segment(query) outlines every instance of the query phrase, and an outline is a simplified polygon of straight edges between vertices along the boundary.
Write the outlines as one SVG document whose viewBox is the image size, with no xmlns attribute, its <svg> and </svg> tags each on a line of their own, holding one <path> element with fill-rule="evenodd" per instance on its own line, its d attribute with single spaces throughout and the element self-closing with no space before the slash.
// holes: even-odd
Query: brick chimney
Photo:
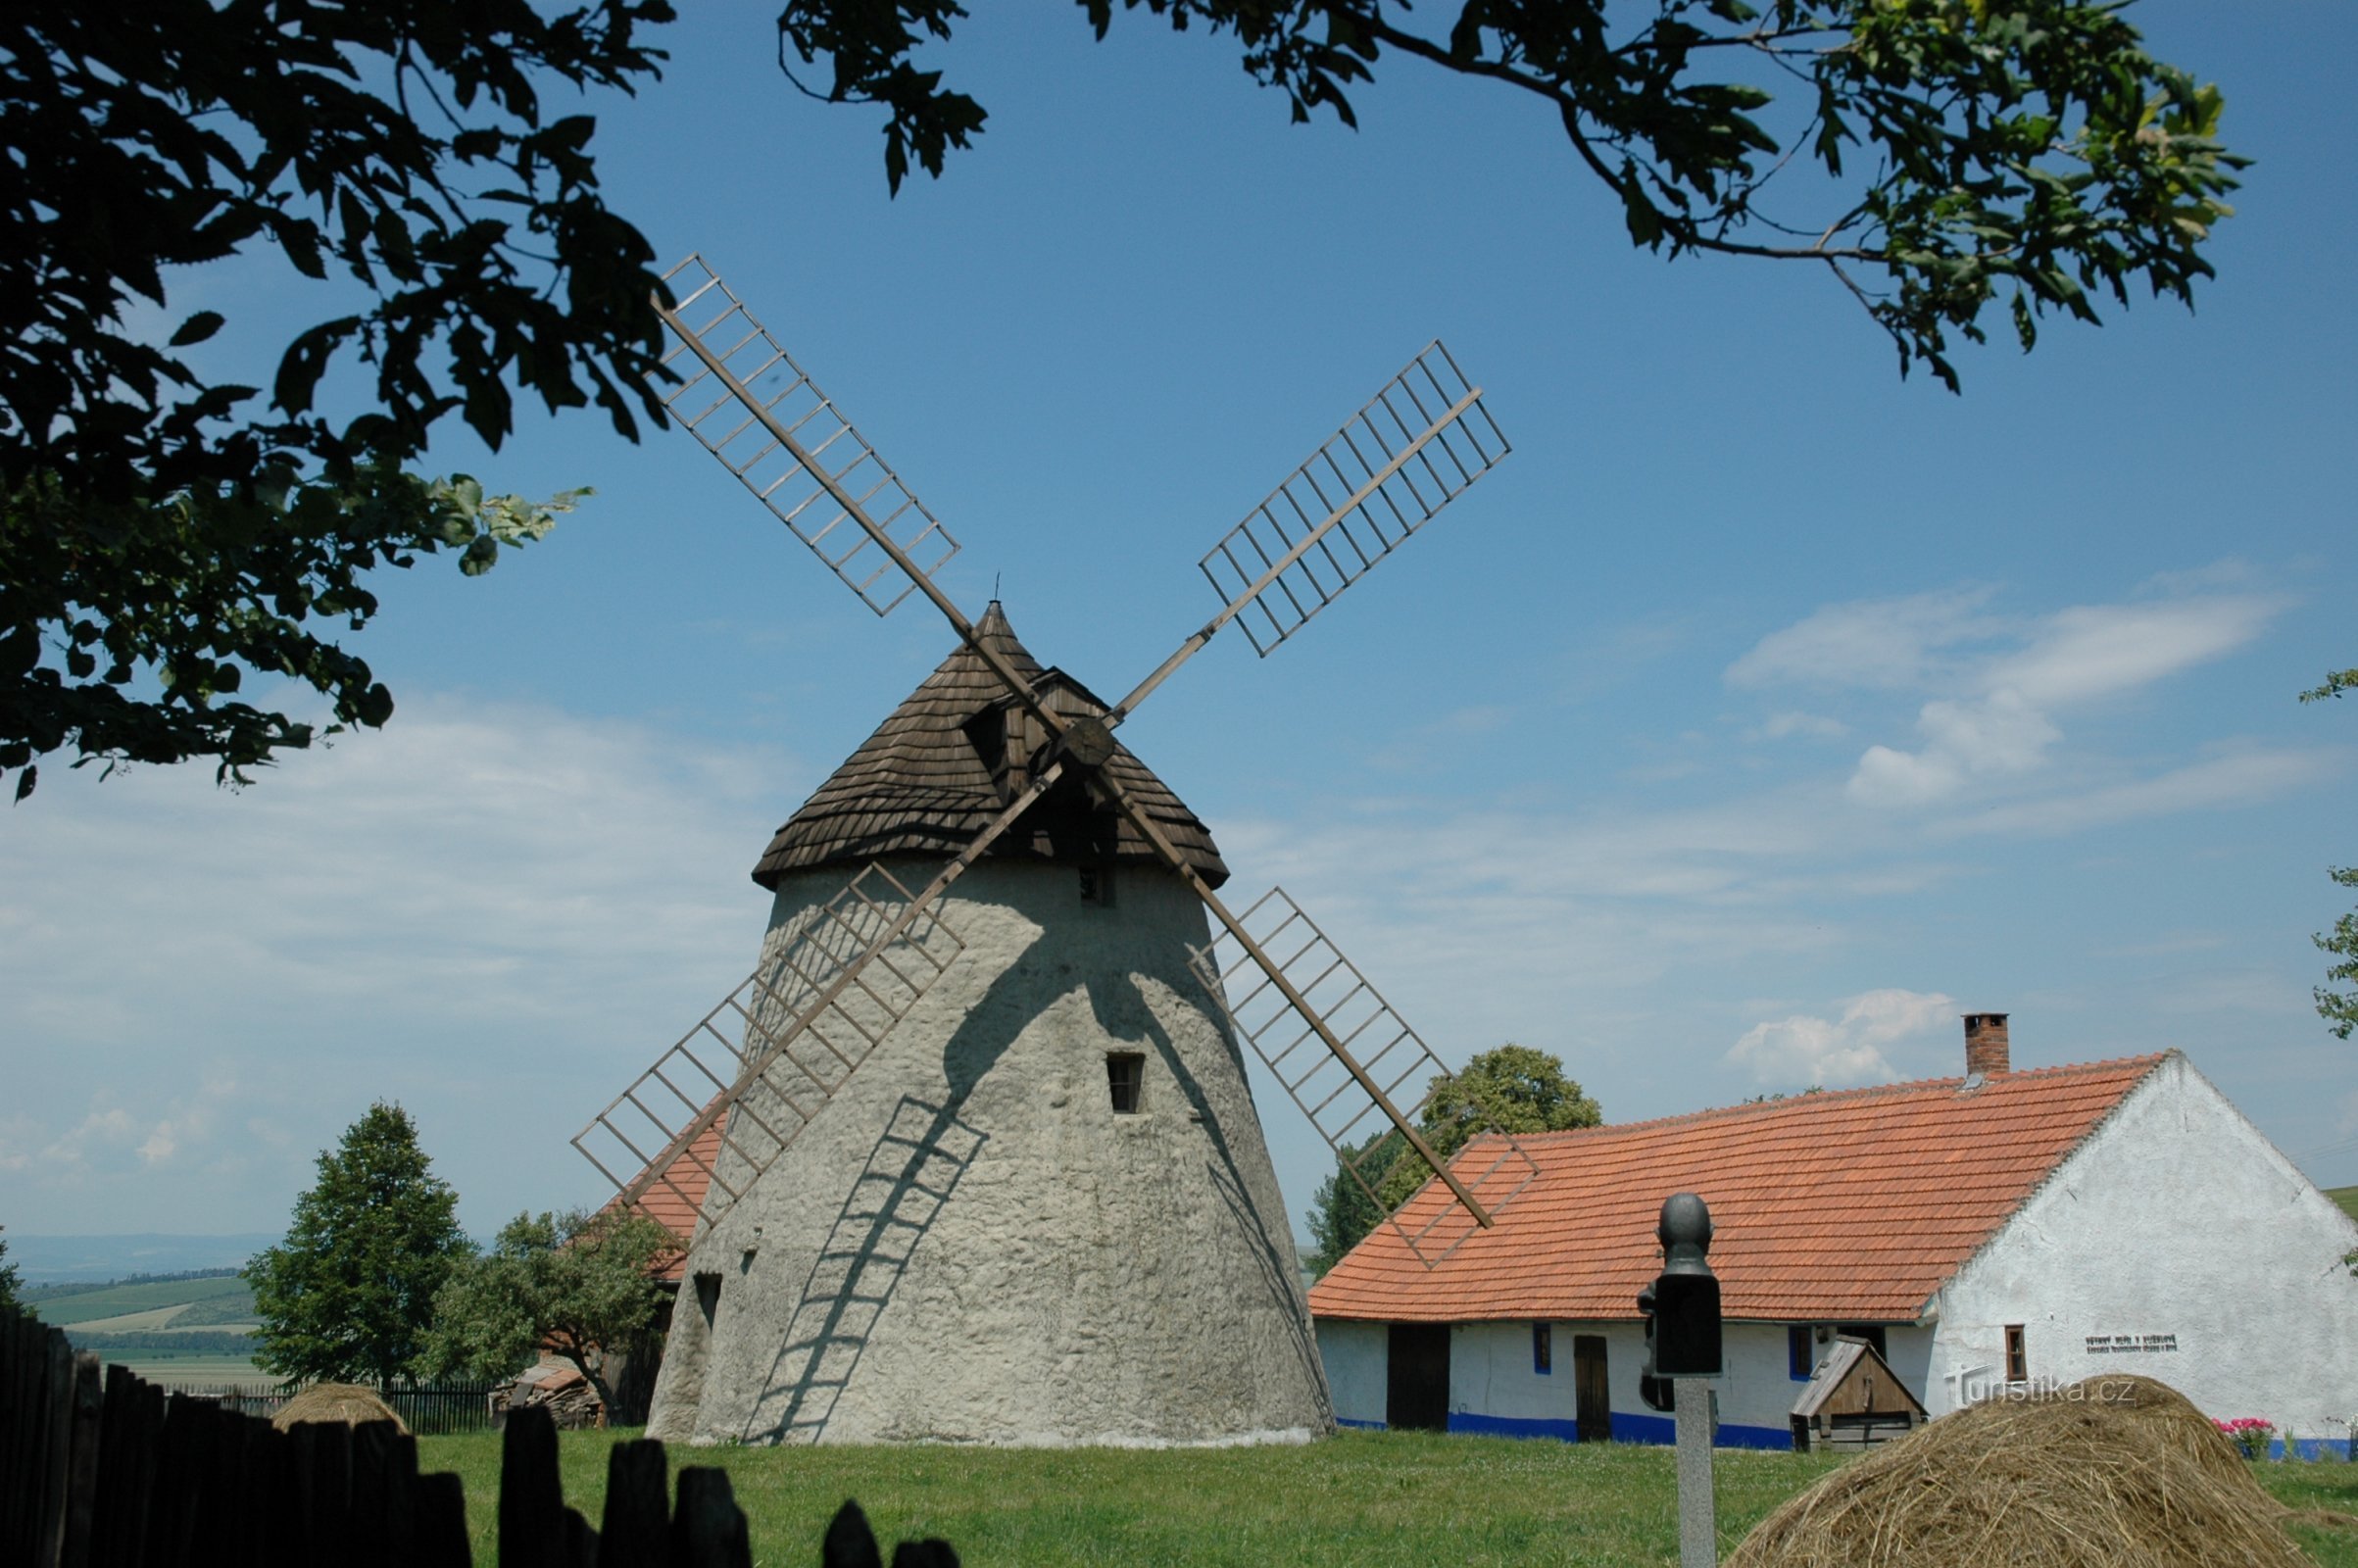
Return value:
<svg viewBox="0 0 2358 1568">
<path fill-rule="evenodd" d="M 1966 1068 L 1968 1075 L 1978 1074 L 1985 1078 L 2008 1072 L 2010 1066 L 2009 1052 L 2008 1014 L 2000 1012 L 1963 1014 L 1966 1051 Z"/>
</svg>

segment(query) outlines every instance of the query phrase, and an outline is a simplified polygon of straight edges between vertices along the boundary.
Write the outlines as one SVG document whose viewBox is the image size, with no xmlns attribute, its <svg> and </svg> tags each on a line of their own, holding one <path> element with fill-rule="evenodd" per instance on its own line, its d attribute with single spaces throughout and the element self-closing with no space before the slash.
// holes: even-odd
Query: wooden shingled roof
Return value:
<svg viewBox="0 0 2358 1568">
<path fill-rule="evenodd" d="M 1715 1227 L 1710 1254 L 1728 1319 L 1778 1322 L 1915 1322 L 1931 1298 L 2167 1056 L 2161 1054 L 1992 1075 L 1975 1089 L 1954 1078 L 1790 1098 L 1661 1120 L 1518 1138 L 1540 1169 L 1532 1185 L 1434 1269 L 1426 1270 L 1391 1226 L 1379 1226 L 1310 1291 L 1315 1317 L 1417 1322 L 1503 1319 L 1635 1320 L 1637 1295 L 1662 1266 L 1655 1229 L 1662 1200 L 1683 1190 L 1704 1197 Z M 1410 1230 L 1449 1198 L 1439 1182 L 1428 1182 L 1401 1214 Z M 1477 1139 L 1457 1159 L 1478 1169 L 1485 1142 Z"/>
<path fill-rule="evenodd" d="M 858 867 L 880 856 L 906 853 L 949 858 L 964 848 L 1022 786 L 1027 719 L 985 661 L 962 642 L 777 831 L 752 875 L 773 891 L 785 872 L 834 864 Z M 993 847 L 994 855 L 1090 863 L 1106 860 L 1162 863 L 1151 844 L 1073 776 L 1052 790 Z M 1118 745 L 1104 770 L 1150 816 L 1207 883 L 1217 888 L 1229 874 L 1204 825 L 1133 754 Z M 975 629 L 1058 714 L 1102 714 L 1109 706 L 1060 670 L 1041 666 L 1016 639 L 999 603 L 993 602 Z"/>
</svg>

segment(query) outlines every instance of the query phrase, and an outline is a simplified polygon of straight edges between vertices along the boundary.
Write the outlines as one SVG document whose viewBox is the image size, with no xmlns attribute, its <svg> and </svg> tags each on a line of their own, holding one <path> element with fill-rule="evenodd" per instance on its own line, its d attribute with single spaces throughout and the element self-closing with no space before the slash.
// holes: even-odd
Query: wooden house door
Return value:
<svg viewBox="0 0 2358 1568">
<path fill-rule="evenodd" d="M 1573 1338 L 1577 1438 L 1582 1442 L 1611 1442 L 1611 1428 L 1606 1339 L 1600 1335 L 1577 1335 Z"/>
<path fill-rule="evenodd" d="M 1389 1328 L 1387 1381 L 1387 1426 L 1394 1430 L 1447 1431 L 1449 1401 L 1450 1327 L 1446 1324 L 1393 1324 Z"/>
</svg>

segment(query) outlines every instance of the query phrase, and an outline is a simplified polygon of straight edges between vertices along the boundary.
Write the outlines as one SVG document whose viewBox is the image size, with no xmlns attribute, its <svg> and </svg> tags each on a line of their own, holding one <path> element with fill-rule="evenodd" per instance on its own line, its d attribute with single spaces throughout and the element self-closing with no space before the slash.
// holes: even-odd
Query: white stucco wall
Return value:
<svg viewBox="0 0 2358 1568">
<path fill-rule="evenodd" d="M 1315 1323 L 1316 1342 L 1325 1370 L 1336 1419 L 1343 1424 L 1381 1427 L 1386 1423 L 1389 1332 L 1386 1324 L 1322 1318 Z"/>
<path fill-rule="evenodd" d="M 1937 1326 L 1924 1398 L 1936 1415 L 1988 1394 L 2004 1375 L 2004 1326 L 2024 1325 L 2029 1376 L 2039 1384 L 2067 1385 L 2097 1372 L 2134 1372 L 2168 1382 L 2214 1418 L 2261 1416 L 2302 1441 L 2346 1440 L 2358 1400 L 2358 1285 L 2337 1260 L 2358 1244 L 2358 1229 L 2181 1056 L 2160 1064 L 1936 1298 Z"/>
</svg>

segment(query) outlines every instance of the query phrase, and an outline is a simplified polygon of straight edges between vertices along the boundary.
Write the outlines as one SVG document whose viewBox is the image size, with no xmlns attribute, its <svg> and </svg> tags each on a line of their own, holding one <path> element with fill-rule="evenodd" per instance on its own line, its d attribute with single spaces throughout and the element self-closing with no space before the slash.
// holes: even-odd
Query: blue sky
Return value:
<svg viewBox="0 0 2358 1568">
<path fill-rule="evenodd" d="M 1065 7 L 990 8 L 938 58 L 993 114 L 978 147 L 887 200 L 874 113 L 804 100 L 777 77 L 762 7 L 712 7 L 671 33 L 668 78 L 633 103 L 595 103 L 608 193 L 669 257 L 704 251 L 966 546 L 942 580 L 972 612 L 994 589 L 1035 655 L 1122 691 L 1217 607 L 1194 562 L 1430 337 L 1443 336 L 1516 447 L 1508 462 L 1272 658 L 1223 637 L 1148 705 L 1125 738 L 1213 827 L 1246 900 L 1282 881 L 1449 1061 L 1509 1039 L 1556 1052 L 1616 1121 L 1772 1092 L 1956 1071 L 1962 1010 L 2009 1010 L 2019 1066 L 2180 1048 L 2321 1183 L 2358 1183 L 2358 1054 L 2313 1015 L 2314 933 L 2345 907 L 2358 709 L 2293 697 L 2353 662 L 2351 215 L 2345 82 L 2358 12 L 2319 4 L 2137 7 L 2157 53 L 2225 87 L 2229 142 L 2256 158 L 2194 315 L 2159 302 L 1961 355 L 1965 396 L 1897 375 L 1887 340 L 1814 269 L 1636 254 L 1546 114 L 1394 61 L 1357 97 L 1362 128 L 1294 127 L 1219 43 L 1124 16 L 1103 46 Z M 553 537 L 474 582 L 437 565 L 385 581 L 386 612 L 359 644 L 401 699 L 393 726 L 292 760 L 235 795 L 199 770 L 46 771 L 34 801 L 0 817 L 0 1222 L 17 1233 L 277 1230 L 317 1152 L 378 1097 L 407 1104 L 473 1228 L 600 1194 L 565 1138 L 751 966 L 766 906 L 746 875 L 771 830 L 950 646 L 922 604 L 877 622 L 680 434 L 630 445 L 576 416 L 534 419 L 496 457 L 454 435 L 438 461 L 523 493 L 598 488 Z M 224 369 L 329 308 L 258 272 L 182 278 L 173 307 L 225 309 Z M 1261 1108 L 1297 1216 L 1324 1163 L 1283 1097 L 1264 1084 Z"/>
</svg>

